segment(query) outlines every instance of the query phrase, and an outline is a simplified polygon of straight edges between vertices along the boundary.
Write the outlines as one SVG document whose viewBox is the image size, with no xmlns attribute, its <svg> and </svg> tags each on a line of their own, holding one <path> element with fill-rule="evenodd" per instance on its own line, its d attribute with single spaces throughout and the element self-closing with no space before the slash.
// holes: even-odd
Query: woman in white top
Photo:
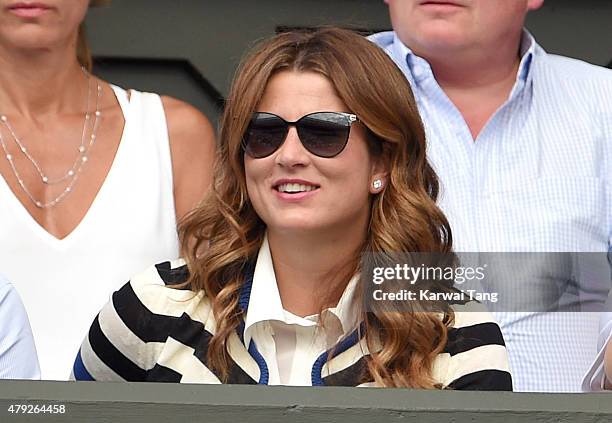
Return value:
<svg viewBox="0 0 612 423">
<path fill-rule="evenodd" d="M 499 327 L 472 301 L 426 305 L 422 300 L 400 302 L 367 300 L 374 285 L 360 262 L 362 253 L 373 253 L 376 263 L 392 264 L 393 253 L 420 251 L 451 254 L 450 228 L 436 204 L 437 178 L 426 160 L 424 130 L 407 80 L 383 51 L 356 33 L 338 29 L 325 29 L 310 33 L 283 33 L 263 43 L 245 59 L 231 90 L 221 124 L 220 149 L 212 192 L 181 226 L 184 260 L 161 263 L 139 275 L 117 292 L 95 319 L 73 366 L 76 380 L 112 380 L 303 385 L 388 386 L 398 387 L 508 390 L 512 388 L 506 351 Z M 452 285 L 436 285 L 439 290 L 454 292 Z"/>
<path fill-rule="evenodd" d="M 176 221 L 195 205 L 210 183 L 215 136 L 208 120 L 191 106 L 175 99 L 133 91 L 128 92 L 108 84 L 89 73 L 81 25 L 89 5 L 88 0 L 41 0 L 34 3 L 11 0 L 0 0 L 0 222 L 0 267 L 19 290 L 29 314 L 40 359 L 43 379 L 66 379 L 79 344 L 90 320 L 112 291 L 122 284 L 136 269 L 169 256 L 178 256 Z"/>
</svg>

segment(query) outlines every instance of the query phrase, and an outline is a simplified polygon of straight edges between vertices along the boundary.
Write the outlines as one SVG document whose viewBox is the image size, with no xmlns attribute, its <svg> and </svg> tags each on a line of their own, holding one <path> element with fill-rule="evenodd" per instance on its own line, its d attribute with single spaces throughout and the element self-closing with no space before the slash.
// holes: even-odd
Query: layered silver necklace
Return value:
<svg viewBox="0 0 612 423">
<path fill-rule="evenodd" d="M 20 173 L 15 165 L 13 156 L 10 154 L 0 131 L 0 143 L 14 175 L 17 180 L 19 185 L 26 195 L 37 208 L 50 208 L 55 206 L 61 202 L 72 190 L 81 172 L 96 139 L 96 133 L 101 119 L 100 104 L 102 93 L 102 87 L 97 82 L 95 110 L 93 114 L 93 124 L 91 124 L 92 119 L 92 115 L 90 111 L 91 87 L 90 74 L 83 67 L 82 69 L 87 77 L 88 92 L 86 109 L 83 126 L 81 140 L 76 158 L 72 164 L 62 176 L 52 178 L 43 170 L 38 161 L 34 159 L 23 143 L 16 134 L 6 115 L 0 114 L 0 121 L 7 129 L 17 146 L 19 151 L 27 158 L 36 170 L 43 184 L 48 185 L 54 185 L 66 182 L 66 186 L 61 193 L 50 201 L 45 202 L 37 199 L 34 196 L 24 183 Z M 88 129 L 91 125 L 91 132 L 89 137 L 87 137 Z"/>
</svg>

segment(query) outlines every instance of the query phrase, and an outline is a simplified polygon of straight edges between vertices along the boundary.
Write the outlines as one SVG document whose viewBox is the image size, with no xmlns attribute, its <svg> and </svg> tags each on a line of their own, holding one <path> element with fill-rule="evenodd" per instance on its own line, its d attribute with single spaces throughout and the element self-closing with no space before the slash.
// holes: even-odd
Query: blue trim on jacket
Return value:
<svg viewBox="0 0 612 423">
<path fill-rule="evenodd" d="M 351 334 L 344 338 L 333 348 L 327 350 L 318 357 L 313 366 L 311 373 L 312 386 L 324 386 L 325 384 L 322 377 L 322 369 L 324 365 L 329 359 L 332 352 L 337 356 L 359 342 L 360 335 L 364 333 L 365 327 L 364 323 L 362 322 L 359 328 L 355 329 Z"/>
<path fill-rule="evenodd" d="M 79 350 L 73 366 L 73 373 L 76 381 L 77 380 L 93 381 L 95 380 L 87 370 L 82 360 L 81 351 Z"/>
<path fill-rule="evenodd" d="M 322 376 L 322 371 L 323 367 L 330 357 L 332 352 L 337 355 L 347 350 L 359 341 L 360 335 L 364 333 L 364 324 L 362 323 L 359 328 L 355 329 L 351 334 L 344 338 L 337 344 L 320 355 L 313 365 L 311 372 L 312 386 L 325 386 Z M 245 276 L 244 282 L 240 292 L 239 305 L 245 316 L 247 312 L 252 288 L 255 263 L 251 262 L 246 266 L 244 274 Z M 257 348 L 255 342 L 251 340 L 248 347 L 248 351 L 257 364 L 260 370 L 260 378 L 257 384 L 267 385 L 269 382 L 269 372 L 267 364 L 265 360 Z M 244 345 L 244 324 L 244 318 L 237 329 L 240 340 Z"/>
</svg>

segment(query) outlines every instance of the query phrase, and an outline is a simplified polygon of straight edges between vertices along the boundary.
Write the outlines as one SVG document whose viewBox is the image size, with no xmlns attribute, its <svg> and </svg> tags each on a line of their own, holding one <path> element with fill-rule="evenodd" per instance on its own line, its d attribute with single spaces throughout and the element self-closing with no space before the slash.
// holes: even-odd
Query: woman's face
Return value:
<svg viewBox="0 0 612 423">
<path fill-rule="evenodd" d="M 80 24 L 83 20 L 89 4 L 89 0 L 0 0 L 0 44 L 6 48 L 29 49 L 36 49 L 47 50 L 63 44 L 68 44 L 74 40 Z"/>
<path fill-rule="evenodd" d="M 275 152 L 265 158 L 254 158 L 245 153 L 244 157 L 247 191 L 254 209 L 267 226 L 268 231 L 281 233 L 318 232 L 330 234 L 345 230 L 365 231 L 370 213 L 369 199 L 370 195 L 381 190 L 373 187 L 373 180 L 377 178 L 384 181 L 384 176 L 380 172 L 381 162 L 370 155 L 366 141 L 366 132 L 362 124 L 352 123 L 348 141 L 343 151 L 335 157 L 329 158 L 318 157 L 306 150 L 300 141 L 295 127 L 291 126 L 284 142 Z M 256 111 L 272 113 L 288 121 L 295 121 L 308 114 L 316 112 L 350 112 L 338 96 L 329 80 L 320 74 L 312 72 L 282 71 L 272 76 Z"/>
</svg>

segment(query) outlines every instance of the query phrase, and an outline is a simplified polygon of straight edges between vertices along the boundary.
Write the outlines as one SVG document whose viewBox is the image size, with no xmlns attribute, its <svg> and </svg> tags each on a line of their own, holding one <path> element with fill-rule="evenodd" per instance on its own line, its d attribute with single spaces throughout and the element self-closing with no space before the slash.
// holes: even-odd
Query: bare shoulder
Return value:
<svg viewBox="0 0 612 423">
<path fill-rule="evenodd" d="M 214 130 L 208 118 L 196 108 L 188 103 L 172 97 L 166 96 L 162 96 L 162 101 L 167 121 L 169 134 L 172 142 L 173 135 L 181 138 L 186 135 L 190 138 L 195 135 L 206 135 L 209 137 L 214 137 Z"/>
<path fill-rule="evenodd" d="M 167 122 L 173 169 L 175 205 L 177 218 L 181 218 L 200 201 L 211 182 L 213 162 L 215 153 L 215 131 L 208 118 L 193 106 L 183 101 L 167 96 L 161 96 Z"/>
</svg>

